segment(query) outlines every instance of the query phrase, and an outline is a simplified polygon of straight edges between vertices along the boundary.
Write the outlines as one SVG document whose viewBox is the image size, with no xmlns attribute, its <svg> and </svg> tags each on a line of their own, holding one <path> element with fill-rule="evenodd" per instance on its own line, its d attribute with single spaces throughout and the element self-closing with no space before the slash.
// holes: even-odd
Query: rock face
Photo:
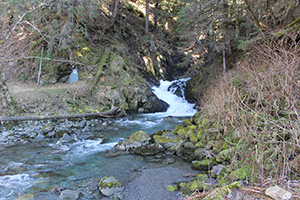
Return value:
<svg viewBox="0 0 300 200">
<path fill-rule="evenodd" d="M 101 179 L 99 183 L 99 189 L 100 191 L 103 195 L 108 197 L 120 192 L 123 191 L 124 188 L 122 183 L 120 181 L 113 177 L 105 177 Z"/>
<path fill-rule="evenodd" d="M 292 193 L 290 193 L 290 192 L 283 189 L 278 186 L 272 186 L 274 187 L 269 187 L 265 192 L 265 194 L 271 197 L 275 200 L 288 200 L 292 198 Z"/>
</svg>

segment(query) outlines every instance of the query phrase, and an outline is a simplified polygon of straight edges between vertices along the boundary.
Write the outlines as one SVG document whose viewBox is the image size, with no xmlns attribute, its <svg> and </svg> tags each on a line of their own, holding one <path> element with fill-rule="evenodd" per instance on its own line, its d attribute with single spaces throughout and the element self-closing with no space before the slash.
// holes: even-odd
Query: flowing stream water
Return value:
<svg viewBox="0 0 300 200">
<path fill-rule="evenodd" d="M 19 196 L 34 195 L 34 199 L 59 199 L 54 191 L 60 188 L 65 188 L 82 191 L 86 194 L 86 199 L 97 199 L 97 191 L 96 187 L 99 180 L 105 176 L 114 176 L 122 182 L 126 182 L 130 178 L 130 174 L 136 169 L 147 166 L 159 165 L 158 163 L 148 162 L 144 157 L 133 155 L 112 156 L 107 150 L 112 150 L 114 145 L 130 136 L 136 131 L 143 130 L 149 134 L 159 130 L 166 129 L 173 130 L 176 125 L 180 124 L 184 117 L 189 117 L 194 115 L 196 111 L 193 104 L 189 104 L 185 99 L 174 94 L 175 92 L 180 94 L 184 84 L 187 79 L 182 79 L 177 81 L 161 81 L 159 87 L 153 87 L 154 93 L 161 99 L 168 103 L 170 106 L 166 112 L 147 114 L 132 115 L 125 118 L 121 118 L 113 120 L 109 119 L 95 119 L 86 121 L 84 126 L 78 126 L 82 121 L 70 121 L 64 120 L 52 122 L 56 129 L 64 128 L 69 130 L 79 136 L 72 142 L 65 143 L 61 146 L 56 146 L 57 138 L 44 138 L 37 137 L 27 142 L 20 142 L 14 145 L 8 145 L 3 143 L 0 147 L 0 200 L 9 200 L 18 199 Z M 0 139 L 4 137 L 8 138 L 18 134 L 20 139 L 24 133 L 29 134 L 38 134 L 48 121 L 24 122 L 10 128 L 0 127 Z"/>
</svg>

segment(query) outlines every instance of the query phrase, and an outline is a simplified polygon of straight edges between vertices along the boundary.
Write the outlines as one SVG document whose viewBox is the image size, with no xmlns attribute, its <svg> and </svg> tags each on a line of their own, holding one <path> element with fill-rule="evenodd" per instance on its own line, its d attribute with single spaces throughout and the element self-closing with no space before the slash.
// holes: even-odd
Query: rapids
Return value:
<svg viewBox="0 0 300 200">
<path fill-rule="evenodd" d="M 78 136 L 71 142 L 64 143 L 60 146 L 56 145 L 58 138 L 30 138 L 26 142 L 22 142 L 22 135 L 27 134 L 38 134 L 49 121 L 31 122 L 23 122 L 11 128 L 0 127 L 0 200 L 11 200 L 16 199 L 20 196 L 32 195 L 36 199 L 59 199 L 55 192 L 61 188 L 65 188 L 82 191 L 87 199 L 95 199 L 99 198 L 97 188 L 98 181 L 105 176 L 114 176 L 122 182 L 126 182 L 130 177 L 132 172 L 136 169 L 146 166 L 155 166 L 160 164 L 149 162 L 144 158 L 140 156 L 126 154 L 119 156 L 110 155 L 108 150 L 112 150 L 114 145 L 127 138 L 136 131 L 143 130 L 149 134 L 159 130 L 166 129 L 173 130 L 175 126 L 181 123 L 182 119 L 193 116 L 196 111 L 193 104 L 189 104 L 183 97 L 179 97 L 174 94 L 179 87 L 179 93 L 183 93 L 184 84 L 187 79 L 182 79 L 178 81 L 161 81 L 160 87 L 153 87 L 154 93 L 161 99 L 168 103 L 170 106 L 166 112 L 149 114 L 139 114 L 113 120 L 109 119 L 95 119 L 87 121 L 84 127 L 76 126 L 81 122 L 64 120 L 52 122 L 56 128 L 64 128 L 69 130 L 73 133 Z M 16 144 L 9 144 L 2 141 L 3 137 L 9 138 L 12 135 L 19 135 L 15 137 L 20 141 Z M 176 82 L 177 87 L 169 87 Z"/>
</svg>

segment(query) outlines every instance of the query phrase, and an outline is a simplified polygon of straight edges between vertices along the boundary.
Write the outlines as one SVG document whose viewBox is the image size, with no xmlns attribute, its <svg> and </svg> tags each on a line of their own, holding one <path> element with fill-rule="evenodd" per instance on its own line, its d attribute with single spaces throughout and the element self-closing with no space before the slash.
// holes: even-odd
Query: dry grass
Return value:
<svg viewBox="0 0 300 200">
<path fill-rule="evenodd" d="M 299 37 L 299 33 L 295 33 L 285 37 L 279 41 L 264 41 L 254 45 L 247 54 L 236 66 L 235 70 L 227 73 L 212 89 L 207 95 L 206 103 L 203 108 L 204 112 L 217 119 L 219 126 L 223 127 L 226 133 L 232 132 L 238 140 L 238 147 L 234 156 L 236 163 L 245 161 L 250 162 L 254 166 L 253 173 L 253 179 L 257 182 L 261 182 L 267 178 L 276 179 L 286 179 L 299 178 L 300 170 L 300 119 L 299 115 L 300 103 L 299 99 L 300 91 L 300 53 Z"/>
</svg>

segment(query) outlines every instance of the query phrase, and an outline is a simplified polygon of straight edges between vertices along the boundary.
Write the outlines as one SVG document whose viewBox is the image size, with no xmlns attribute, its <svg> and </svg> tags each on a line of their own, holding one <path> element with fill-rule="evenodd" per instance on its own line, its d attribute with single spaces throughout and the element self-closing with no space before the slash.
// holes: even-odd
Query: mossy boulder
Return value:
<svg viewBox="0 0 300 200">
<path fill-rule="evenodd" d="M 253 169 L 252 165 L 243 165 L 243 166 L 237 169 L 232 172 L 231 177 L 234 180 L 244 180 L 250 178 L 252 174 L 253 170 Z"/>
<path fill-rule="evenodd" d="M 154 139 L 156 143 L 161 145 L 166 149 L 168 149 L 174 146 L 181 146 L 184 140 L 179 136 L 174 134 L 175 133 L 168 132 L 164 132 L 161 136 L 159 135 L 154 135 L 153 138 Z"/>
<path fill-rule="evenodd" d="M 49 123 L 45 125 L 41 130 L 41 131 L 44 135 L 50 132 L 54 131 L 55 127 L 53 124 L 54 123 Z"/>
<path fill-rule="evenodd" d="M 111 196 L 116 193 L 123 191 L 124 187 L 122 183 L 120 181 L 113 177 L 105 177 L 101 179 L 99 183 L 99 189 L 101 193 L 105 196 Z"/>
<path fill-rule="evenodd" d="M 223 187 L 216 188 L 209 193 L 203 200 L 209 200 L 213 199 L 216 200 L 233 199 L 229 197 L 233 196 L 230 194 L 236 189 L 240 190 L 242 186 L 241 183 L 237 182 L 233 182 L 232 184 L 223 186 Z"/>
<path fill-rule="evenodd" d="M 152 144 L 150 144 L 137 147 L 132 149 L 132 152 L 136 154 L 144 156 L 148 156 L 155 155 L 161 152 L 164 152 L 165 150 L 162 146 L 156 143 Z"/>
<path fill-rule="evenodd" d="M 195 179 L 194 180 L 187 182 L 182 182 L 178 184 L 178 187 L 181 192 L 186 195 L 190 195 L 191 194 L 196 190 L 203 191 L 204 186 L 205 188 L 205 183 L 201 182 L 203 181 L 199 181 Z"/>
<path fill-rule="evenodd" d="M 207 171 L 211 169 L 215 162 L 215 158 L 207 158 L 209 159 L 205 159 L 198 161 L 193 161 L 192 164 L 192 168 L 196 170 L 205 170 Z"/>
<path fill-rule="evenodd" d="M 205 189 L 207 189 L 211 186 L 208 186 L 207 182 L 208 178 L 206 174 L 199 174 L 196 178 L 191 180 L 187 182 L 182 182 L 178 183 L 178 190 L 180 190 L 183 194 L 188 195 L 189 195 L 195 191 L 195 190 L 202 191 L 203 191 L 205 187 Z"/>
<path fill-rule="evenodd" d="M 145 132 L 141 130 L 134 133 L 134 134 L 129 137 L 130 138 L 126 140 L 118 143 L 114 148 L 117 150 L 126 151 L 131 150 L 138 147 L 142 146 L 147 145 L 150 143 L 151 137 Z"/>
<path fill-rule="evenodd" d="M 182 123 L 184 127 L 188 127 L 188 126 L 192 125 L 191 121 L 187 119 L 184 119 L 182 122 Z"/>
<path fill-rule="evenodd" d="M 218 155 L 219 158 L 224 161 L 230 161 L 232 157 L 235 150 L 234 148 L 229 148 L 231 149 L 226 149 L 221 151 Z"/>
</svg>

